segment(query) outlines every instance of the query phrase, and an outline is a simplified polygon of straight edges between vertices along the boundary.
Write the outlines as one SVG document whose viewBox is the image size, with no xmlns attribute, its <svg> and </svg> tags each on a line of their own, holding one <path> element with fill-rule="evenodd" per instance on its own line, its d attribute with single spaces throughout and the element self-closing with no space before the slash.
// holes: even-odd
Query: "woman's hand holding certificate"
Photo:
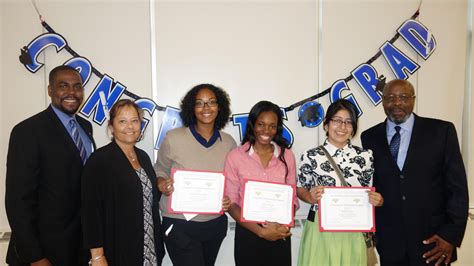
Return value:
<svg viewBox="0 0 474 266">
<path fill-rule="evenodd" d="M 319 201 L 319 219 L 320 231 L 345 232 L 375 232 L 375 225 L 374 206 L 369 201 L 369 191 L 374 191 L 374 187 L 324 187 L 324 194 Z"/>
<path fill-rule="evenodd" d="M 244 195 L 241 218 L 242 221 L 265 222 L 276 222 L 284 225 L 293 226 L 293 214 L 294 210 L 293 207 L 294 187 L 290 185 L 247 180 L 244 183 Z"/>
<path fill-rule="evenodd" d="M 189 171 L 173 169 L 172 174 L 174 190 L 170 197 L 169 210 L 172 213 L 183 213 L 206 214 L 222 214 L 224 210 L 222 209 L 225 179 L 223 173 L 219 172 Z"/>
</svg>

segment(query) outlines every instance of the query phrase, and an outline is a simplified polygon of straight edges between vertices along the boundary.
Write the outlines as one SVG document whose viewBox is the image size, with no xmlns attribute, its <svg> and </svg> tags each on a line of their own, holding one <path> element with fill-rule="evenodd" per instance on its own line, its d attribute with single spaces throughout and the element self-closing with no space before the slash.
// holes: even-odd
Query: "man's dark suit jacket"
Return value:
<svg viewBox="0 0 474 266">
<path fill-rule="evenodd" d="M 415 120 L 407 155 L 401 172 L 390 154 L 386 131 L 386 121 L 371 128 L 362 133 L 361 138 L 363 147 L 373 151 L 375 171 L 374 176 L 374 185 L 384 198 L 384 206 L 376 208 L 377 249 L 380 255 L 382 265 L 389 265 L 408 256 L 411 264 L 427 265 L 422 257 L 423 253 L 432 249 L 435 245 L 426 245 L 421 242 L 435 234 L 459 248 L 462 241 L 466 227 L 468 210 L 468 196 L 466 175 L 460 151 L 455 128 L 452 123 L 435 119 L 423 118 L 415 115 Z M 453 260 L 456 260 L 456 253 L 454 249 Z"/>
<path fill-rule="evenodd" d="M 67 131 L 50 105 L 47 109 L 29 118 L 15 126 L 11 133 L 7 158 L 6 193 L 5 203 L 7 215 L 12 232 L 7 254 L 7 263 L 14 265 L 21 265 L 36 261 L 42 258 L 48 258 L 53 265 L 78 265 L 80 257 L 81 233 L 80 217 L 81 187 L 81 177 L 83 165 L 78 149 Z M 92 125 L 86 120 L 76 115 L 77 121 L 93 142 L 92 137 Z"/>
</svg>

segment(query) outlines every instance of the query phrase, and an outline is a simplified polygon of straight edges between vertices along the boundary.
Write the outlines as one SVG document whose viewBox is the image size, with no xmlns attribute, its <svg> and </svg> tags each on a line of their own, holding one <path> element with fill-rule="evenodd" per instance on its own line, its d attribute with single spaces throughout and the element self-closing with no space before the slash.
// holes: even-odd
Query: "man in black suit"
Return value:
<svg viewBox="0 0 474 266">
<path fill-rule="evenodd" d="M 381 265 L 407 265 L 448 264 L 456 260 L 456 247 L 460 247 L 465 231 L 468 212 L 468 201 L 467 180 L 454 125 L 452 123 L 435 119 L 420 117 L 412 113 L 415 101 L 414 87 L 407 80 L 393 80 L 386 84 L 383 91 L 383 106 L 387 117 L 385 121 L 363 132 L 361 136 L 363 147 L 373 151 L 375 168 L 374 185 L 384 198 L 384 206 L 376 208 L 377 248 L 380 255 Z"/>
<path fill-rule="evenodd" d="M 80 201 L 81 174 L 84 162 L 94 149 L 91 123 L 75 114 L 83 100 L 84 90 L 80 74 L 73 68 L 66 66 L 60 66 L 53 69 L 49 75 L 48 95 L 51 99 L 51 105 L 45 110 L 25 120 L 14 127 L 11 133 L 7 158 L 6 193 L 5 203 L 7 215 L 12 233 L 7 253 L 7 263 L 11 265 L 77 265 L 84 263 L 81 248 Z"/>
</svg>

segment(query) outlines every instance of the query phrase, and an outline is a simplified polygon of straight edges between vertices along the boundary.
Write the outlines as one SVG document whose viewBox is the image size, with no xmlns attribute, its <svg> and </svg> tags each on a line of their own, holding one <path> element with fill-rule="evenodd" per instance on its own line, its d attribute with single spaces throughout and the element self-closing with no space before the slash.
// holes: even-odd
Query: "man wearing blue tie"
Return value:
<svg viewBox="0 0 474 266">
<path fill-rule="evenodd" d="M 386 84 L 383 90 L 383 106 L 387 117 L 385 121 L 363 132 L 361 136 L 363 147 L 373 151 L 375 171 L 374 176 L 374 187 L 384 198 L 384 205 L 376 209 L 377 247 L 382 265 L 432 265 L 449 264 L 457 259 L 456 250 L 461 244 L 466 227 L 468 211 L 468 201 L 467 180 L 455 128 L 452 123 L 436 119 L 420 117 L 413 113 L 415 101 L 415 92 L 411 83 L 405 80 L 392 80 Z"/>
<path fill-rule="evenodd" d="M 51 99 L 51 105 L 45 110 L 21 122 L 14 127 L 11 133 L 7 158 L 6 193 L 5 203 L 8 220 L 12 231 L 6 262 L 11 265 L 79 265 L 84 263 L 81 248 L 80 201 L 81 174 L 85 162 L 94 149 L 94 143 L 92 137 L 92 125 L 87 120 L 75 115 L 83 100 L 84 90 L 80 74 L 73 68 L 66 66 L 59 66 L 50 71 L 48 93 Z"/>
</svg>

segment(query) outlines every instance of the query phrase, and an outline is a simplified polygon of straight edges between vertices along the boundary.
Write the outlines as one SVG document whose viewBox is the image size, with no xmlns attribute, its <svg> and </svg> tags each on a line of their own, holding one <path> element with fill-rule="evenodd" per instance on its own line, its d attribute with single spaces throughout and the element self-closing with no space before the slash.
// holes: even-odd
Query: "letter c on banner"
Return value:
<svg viewBox="0 0 474 266">
<path fill-rule="evenodd" d="M 61 51 L 67 44 L 66 40 L 61 36 L 57 34 L 53 33 L 47 33 L 39 36 L 32 41 L 27 47 L 32 60 L 32 63 L 24 66 L 31 72 L 35 73 L 45 64 L 38 62 L 37 58 L 41 52 L 50 46 L 54 46 L 57 52 Z"/>
</svg>

